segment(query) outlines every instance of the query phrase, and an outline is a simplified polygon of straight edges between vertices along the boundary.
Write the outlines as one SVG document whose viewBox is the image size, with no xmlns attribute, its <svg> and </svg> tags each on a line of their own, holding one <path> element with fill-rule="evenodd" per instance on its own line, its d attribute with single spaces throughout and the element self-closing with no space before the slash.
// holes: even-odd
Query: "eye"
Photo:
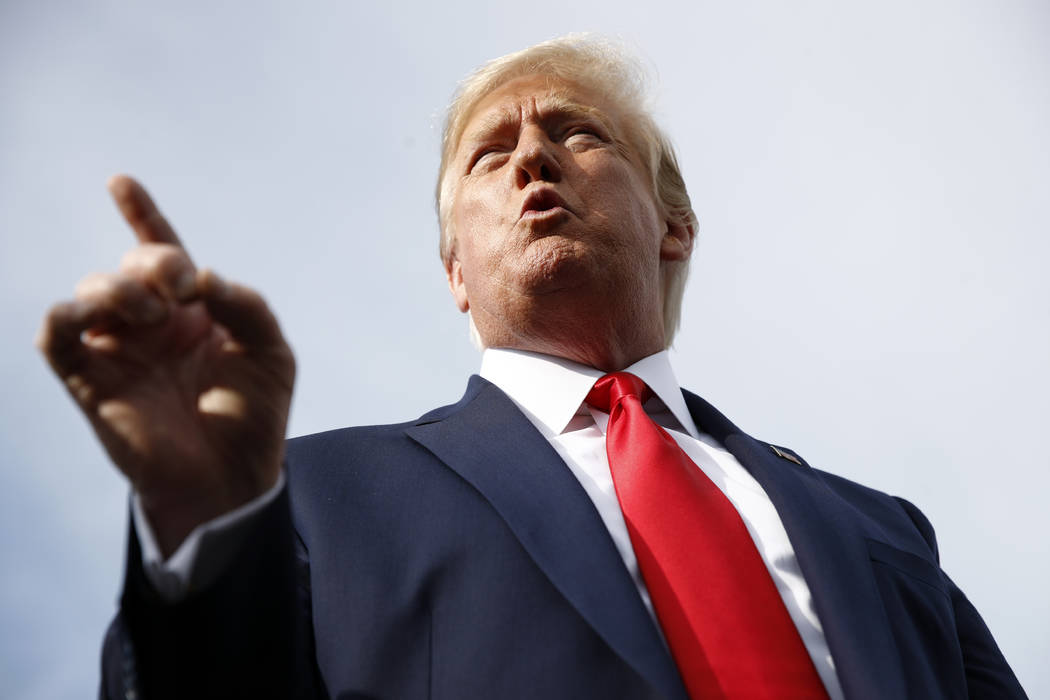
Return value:
<svg viewBox="0 0 1050 700">
<path fill-rule="evenodd" d="M 489 167 L 495 164 L 500 156 L 506 155 L 505 151 L 501 146 L 492 145 L 479 149 L 474 155 L 470 163 L 469 171 L 472 172 L 480 167 Z"/>
<path fill-rule="evenodd" d="M 571 128 L 568 132 L 566 136 L 585 135 L 598 137 L 599 135 L 596 128 L 589 126 L 579 126 Z"/>
<path fill-rule="evenodd" d="M 582 148 L 604 142 L 604 136 L 599 129 L 591 125 L 580 125 L 569 128 L 566 132 L 563 138 L 566 145 L 571 148 Z"/>
</svg>

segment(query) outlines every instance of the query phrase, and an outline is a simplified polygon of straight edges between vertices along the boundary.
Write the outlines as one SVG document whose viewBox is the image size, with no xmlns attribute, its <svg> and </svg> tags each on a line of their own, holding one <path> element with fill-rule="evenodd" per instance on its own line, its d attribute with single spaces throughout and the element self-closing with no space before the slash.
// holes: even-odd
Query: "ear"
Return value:
<svg viewBox="0 0 1050 700">
<path fill-rule="evenodd" d="M 462 266 L 453 253 L 445 265 L 447 279 L 450 291 L 459 310 L 464 313 L 469 310 L 469 302 L 465 285 L 462 274 Z"/>
<path fill-rule="evenodd" d="M 695 226 L 666 220 L 667 229 L 661 241 L 660 256 L 663 261 L 687 261 L 691 254 L 695 235 Z"/>
</svg>

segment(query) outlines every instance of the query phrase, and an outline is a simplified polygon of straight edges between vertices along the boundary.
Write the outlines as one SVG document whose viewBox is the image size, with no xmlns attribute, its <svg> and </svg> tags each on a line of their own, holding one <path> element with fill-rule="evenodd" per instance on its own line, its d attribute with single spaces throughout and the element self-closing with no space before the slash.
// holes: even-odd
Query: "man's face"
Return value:
<svg viewBox="0 0 1050 700">
<path fill-rule="evenodd" d="M 619 110 L 605 99 L 579 86 L 543 76 L 527 76 L 510 81 L 484 98 L 471 113 L 450 167 L 454 196 L 450 220 L 455 239 L 448 272 L 450 287 L 461 310 L 470 310 L 486 345 L 515 345 L 504 338 L 533 327 L 538 316 L 569 306 L 580 313 L 597 313 L 613 294 L 632 301 L 628 313 L 645 326 L 640 332 L 651 333 L 650 324 L 657 324 L 662 339 L 661 261 L 688 257 L 688 244 L 669 228 L 639 167 L 629 159 Z"/>
</svg>

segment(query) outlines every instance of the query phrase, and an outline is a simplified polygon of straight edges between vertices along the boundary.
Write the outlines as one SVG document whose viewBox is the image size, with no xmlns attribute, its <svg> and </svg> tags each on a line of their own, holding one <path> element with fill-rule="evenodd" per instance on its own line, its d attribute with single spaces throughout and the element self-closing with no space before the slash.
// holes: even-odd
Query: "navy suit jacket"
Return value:
<svg viewBox="0 0 1050 700">
<path fill-rule="evenodd" d="M 287 452 L 288 490 L 265 510 L 227 574 L 216 584 L 173 606 L 160 601 L 144 578 L 136 536 L 130 536 L 127 576 L 120 612 L 108 632 L 103 658 L 103 695 L 118 699 L 131 687 L 142 697 L 532 698 L 655 698 L 687 700 L 681 679 L 591 500 L 551 446 L 497 386 L 473 376 L 462 399 L 410 423 L 339 430 L 289 441 Z M 912 504 L 810 467 L 793 453 L 748 437 L 697 395 L 684 394 L 697 427 L 717 438 L 762 485 L 783 521 L 814 600 L 847 699 L 1025 697 L 977 611 L 939 567 L 933 528 Z"/>
</svg>

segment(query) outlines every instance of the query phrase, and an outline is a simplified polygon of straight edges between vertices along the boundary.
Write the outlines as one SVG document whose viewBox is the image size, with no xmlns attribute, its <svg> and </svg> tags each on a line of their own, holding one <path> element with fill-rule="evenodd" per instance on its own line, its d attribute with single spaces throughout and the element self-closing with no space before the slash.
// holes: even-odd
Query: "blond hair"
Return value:
<svg viewBox="0 0 1050 700">
<path fill-rule="evenodd" d="M 489 61 L 462 81 L 447 111 L 442 143 L 442 153 L 436 192 L 436 201 L 441 230 L 440 253 L 445 266 L 450 265 L 455 238 L 450 214 L 455 196 L 455 179 L 448 176 L 448 169 L 472 112 L 483 98 L 504 84 L 519 77 L 541 75 L 573 83 L 606 96 L 623 111 L 624 137 L 638 166 L 647 178 L 663 216 L 673 223 L 696 230 L 697 222 L 672 145 L 649 113 L 646 73 L 636 58 L 612 41 L 589 35 L 566 35 Z M 666 346 L 670 346 L 680 321 L 682 299 L 688 271 L 688 259 L 671 263 L 664 281 L 662 312 Z"/>
</svg>

